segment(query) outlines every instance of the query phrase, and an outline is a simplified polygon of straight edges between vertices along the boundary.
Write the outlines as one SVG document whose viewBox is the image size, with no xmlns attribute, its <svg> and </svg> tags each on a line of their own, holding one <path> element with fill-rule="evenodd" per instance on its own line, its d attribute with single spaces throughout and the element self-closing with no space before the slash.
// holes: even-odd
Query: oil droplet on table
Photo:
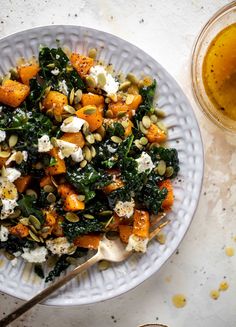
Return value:
<svg viewBox="0 0 236 327">
<path fill-rule="evenodd" d="M 219 286 L 219 291 L 226 291 L 229 287 L 229 283 L 228 285 L 227 281 L 222 281 Z"/>
<path fill-rule="evenodd" d="M 182 294 L 177 294 L 172 297 L 172 301 L 175 307 L 178 308 L 182 308 L 186 305 L 187 301 L 185 296 Z"/>
<path fill-rule="evenodd" d="M 226 247 L 225 250 L 226 255 L 230 257 L 233 256 L 234 256 L 234 248 L 230 247 Z"/>
<path fill-rule="evenodd" d="M 220 294 L 221 293 L 217 290 L 212 290 L 210 293 L 211 298 L 215 300 L 217 300 L 219 298 Z"/>
</svg>

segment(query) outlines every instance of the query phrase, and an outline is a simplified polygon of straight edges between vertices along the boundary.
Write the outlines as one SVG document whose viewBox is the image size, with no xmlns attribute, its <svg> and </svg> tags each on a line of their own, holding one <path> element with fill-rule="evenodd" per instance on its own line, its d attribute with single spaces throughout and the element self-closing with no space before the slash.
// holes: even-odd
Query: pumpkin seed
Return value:
<svg viewBox="0 0 236 327">
<path fill-rule="evenodd" d="M 59 187 L 58 186 L 58 185 L 53 177 L 51 175 L 51 181 L 55 188 Z"/>
<path fill-rule="evenodd" d="M 125 129 L 129 127 L 129 121 L 125 120 L 121 122 L 122 125 Z"/>
<path fill-rule="evenodd" d="M 106 118 L 113 118 L 114 115 L 112 110 L 108 109 L 105 114 Z"/>
<path fill-rule="evenodd" d="M 66 68 L 66 72 L 69 73 L 69 72 L 73 71 L 73 67 L 71 65 L 67 65 Z"/>
<path fill-rule="evenodd" d="M 98 133 L 94 133 L 93 136 L 94 134 L 95 141 L 100 142 L 102 141 L 102 136 Z"/>
<path fill-rule="evenodd" d="M 89 126 L 88 122 L 85 121 L 82 128 L 83 133 L 85 136 L 88 135 L 89 131 Z"/>
<path fill-rule="evenodd" d="M 19 79 L 19 75 L 17 70 L 15 68 L 11 68 L 10 71 L 12 81 L 13 80 L 18 80 Z"/>
<path fill-rule="evenodd" d="M 39 170 L 43 168 L 44 167 L 42 163 L 41 162 L 37 162 L 35 165 L 35 169 Z"/>
<path fill-rule="evenodd" d="M 40 242 L 43 243 L 44 243 L 44 241 L 43 237 L 39 236 Z"/>
<path fill-rule="evenodd" d="M 46 115 L 52 118 L 54 115 L 54 110 L 53 109 L 49 109 L 48 111 L 47 109 Z"/>
<path fill-rule="evenodd" d="M 117 94 L 115 94 L 111 93 L 110 95 L 109 93 L 109 97 L 113 102 L 117 102 L 118 100 Z"/>
<path fill-rule="evenodd" d="M 3 76 L 2 83 L 3 84 L 8 80 L 12 79 L 11 78 L 11 74 L 9 73 L 7 73 L 7 74 Z"/>
<path fill-rule="evenodd" d="M 114 211 L 109 210 L 105 210 L 101 212 L 100 211 L 99 216 L 105 217 L 110 216 L 111 216 L 113 212 Z"/>
<path fill-rule="evenodd" d="M 34 197 L 36 200 L 38 197 L 38 196 L 35 190 L 31 189 L 27 189 L 26 191 L 26 195 L 28 195 Z"/>
<path fill-rule="evenodd" d="M 157 117 L 161 118 L 165 118 L 165 112 L 164 111 L 160 109 L 156 109 L 155 112 L 157 116 Z"/>
<path fill-rule="evenodd" d="M 133 102 L 134 98 L 134 95 L 132 94 L 128 94 L 126 98 L 125 104 L 126 103 L 128 105 L 129 105 Z"/>
<path fill-rule="evenodd" d="M 40 100 L 39 102 L 39 107 L 40 111 L 42 111 L 44 107 L 43 106 L 42 102 Z"/>
<path fill-rule="evenodd" d="M 150 118 L 153 123 L 157 123 L 158 120 L 156 115 L 151 115 Z"/>
<path fill-rule="evenodd" d="M 122 139 L 120 137 L 116 136 L 112 136 L 111 139 L 114 143 L 120 144 L 122 141 Z"/>
<path fill-rule="evenodd" d="M 98 86 L 101 88 L 105 86 L 106 82 L 106 77 L 104 73 L 99 73 L 97 77 Z"/>
<path fill-rule="evenodd" d="M 36 236 L 29 228 L 29 234 L 32 239 L 37 242 L 40 242 L 40 238 L 39 240 L 38 236 Z"/>
<path fill-rule="evenodd" d="M 119 91 L 124 91 L 128 89 L 128 88 L 131 84 L 131 82 L 130 81 L 126 81 L 122 83 L 121 83 L 119 87 Z"/>
<path fill-rule="evenodd" d="M 55 189 L 52 185 L 45 185 L 43 188 L 43 189 L 46 193 L 50 193 L 56 190 Z"/>
<path fill-rule="evenodd" d="M 56 201 L 56 197 L 53 193 L 49 193 L 46 198 L 49 203 L 55 203 Z"/>
<path fill-rule="evenodd" d="M 73 118 L 72 116 L 67 118 L 62 122 L 66 125 L 72 122 L 74 118 L 74 117 Z"/>
<path fill-rule="evenodd" d="M 55 120 L 58 122 L 62 122 L 62 116 L 60 115 L 54 115 Z"/>
<path fill-rule="evenodd" d="M 55 64 L 53 63 L 51 63 L 46 66 L 49 68 L 54 68 L 55 66 Z"/>
<path fill-rule="evenodd" d="M 83 150 L 84 156 L 84 157 L 88 162 L 91 161 L 92 157 L 91 151 L 90 150 L 88 146 L 85 146 Z"/>
<path fill-rule="evenodd" d="M 95 143 L 95 139 L 93 134 L 90 134 L 85 137 L 87 141 L 91 144 L 94 144 Z"/>
<path fill-rule="evenodd" d="M 90 149 L 92 157 L 94 158 L 96 155 L 96 150 L 92 145 Z"/>
<path fill-rule="evenodd" d="M 139 81 L 135 75 L 131 73 L 128 73 L 126 77 L 128 81 L 129 80 L 132 84 L 138 84 Z"/>
<path fill-rule="evenodd" d="M 144 81 L 143 80 L 139 80 L 138 85 L 138 87 L 139 89 L 144 87 Z"/>
<path fill-rule="evenodd" d="M 47 95 L 50 91 L 51 90 L 51 86 L 49 86 L 45 89 L 44 94 L 44 96 L 48 96 Z"/>
<path fill-rule="evenodd" d="M 161 146 L 158 144 L 160 143 L 154 142 L 150 145 L 150 149 L 157 147 Z"/>
<path fill-rule="evenodd" d="M 13 135 L 10 136 L 8 142 L 10 148 L 12 148 L 17 144 L 18 140 L 18 136 L 13 134 Z"/>
<path fill-rule="evenodd" d="M 144 128 L 148 129 L 150 127 L 151 123 L 151 121 L 149 117 L 147 116 L 143 116 L 142 121 L 142 125 L 143 123 Z"/>
<path fill-rule="evenodd" d="M 24 157 L 22 153 L 23 152 L 17 151 L 15 154 L 15 160 L 17 164 L 21 164 L 24 159 Z"/>
<path fill-rule="evenodd" d="M 7 260 L 11 261 L 11 260 L 15 259 L 15 256 L 12 254 L 6 251 L 3 252 L 3 253 Z"/>
<path fill-rule="evenodd" d="M 40 230 L 41 226 L 41 223 L 38 219 L 38 218 L 33 215 L 30 215 L 29 218 L 29 222 L 38 230 Z"/>
<path fill-rule="evenodd" d="M 113 224 L 114 218 L 112 215 L 108 220 L 105 226 L 105 230 L 112 222 Z"/>
<path fill-rule="evenodd" d="M 143 125 L 141 121 L 139 124 L 139 128 L 142 133 L 146 135 L 148 132 L 148 131 Z"/>
<path fill-rule="evenodd" d="M 83 195 L 79 195 L 77 196 L 78 200 L 83 202 L 85 200 L 85 196 Z"/>
<path fill-rule="evenodd" d="M 48 233 L 51 229 L 51 227 L 47 226 L 46 226 L 41 229 L 41 233 Z"/>
<path fill-rule="evenodd" d="M 161 232 L 157 234 L 156 239 L 158 242 L 158 243 L 163 244 L 165 244 L 166 240 L 166 235 L 163 233 Z"/>
<path fill-rule="evenodd" d="M 171 177 L 173 175 L 174 171 L 173 167 L 172 166 L 168 166 L 166 169 L 165 176 L 167 177 Z"/>
<path fill-rule="evenodd" d="M 87 86 L 91 88 L 95 88 L 96 87 L 96 83 L 95 79 L 91 76 L 87 76 L 85 79 Z"/>
<path fill-rule="evenodd" d="M 80 167 L 83 168 L 87 165 L 87 160 L 82 160 L 80 163 Z"/>
<path fill-rule="evenodd" d="M 38 233 L 37 229 L 31 224 L 30 223 L 29 221 L 29 227 L 33 233 L 35 233 L 36 236 Z"/>
<path fill-rule="evenodd" d="M 76 111 L 73 107 L 69 105 L 65 105 L 64 108 L 65 111 L 71 114 L 74 114 Z"/>
<path fill-rule="evenodd" d="M 141 145 L 146 145 L 148 143 L 148 139 L 145 137 L 141 137 L 139 141 Z"/>
<path fill-rule="evenodd" d="M 77 104 L 81 101 L 82 97 L 82 91 L 79 89 L 75 92 L 74 103 Z"/>
<path fill-rule="evenodd" d="M 10 152 L 6 151 L 0 151 L 0 157 L 3 158 L 8 158 L 10 156 Z"/>
<path fill-rule="evenodd" d="M 69 99 L 69 103 L 72 105 L 74 101 L 75 92 L 73 87 L 70 93 Z"/>
<path fill-rule="evenodd" d="M 89 219 L 94 219 L 94 216 L 90 214 L 84 214 L 84 216 L 83 214 L 84 218 Z"/>
<path fill-rule="evenodd" d="M 163 176 L 165 174 L 166 170 L 166 164 L 164 160 L 160 160 L 157 166 L 157 170 L 160 176 Z"/>
<path fill-rule="evenodd" d="M 158 122 L 156 123 L 159 128 L 167 135 L 168 131 L 166 126 L 161 122 Z"/>
<path fill-rule="evenodd" d="M 103 137 L 101 138 L 104 138 L 106 133 L 106 131 L 103 125 L 102 125 L 95 131 L 98 133 Z"/>
<path fill-rule="evenodd" d="M 137 148 L 141 150 L 143 149 L 143 147 L 140 143 L 140 140 L 135 140 L 134 143 Z"/>
<path fill-rule="evenodd" d="M 84 114 L 87 115 L 91 115 L 95 113 L 96 111 L 97 110 L 95 106 L 87 106 L 86 110 L 85 108 L 84 110 Z"/>
<path fill-rule="evenodd" d="M 12 219 L 17 218 L 21 215 L 21 210 L 20 209 L 16 209 L 11 215 L 10 214 L 8 218 Z"/>
<path fill-rule="evenodd" d="M 121 118 L 125 116 L 126 115 L 126 111 L 119 111 L 118 115 L 117 113 L 117 118 Z"/>
<path fill-rule="evenodd" d="M 80 220 L 78 216 L 76 214 L 72 212 L 69 212 L 65 214 L 65 218 L 70 222 L 78 222 Z"/>
<path fill-rule="evenodd" d="M 29 218 L 23 217 L 25 218 L 22 218 L 19 220 L 21 224 L 25 225 L 26 226 L 30 225 L 29 224 Z"/>
<path fill-rule="evenodd" d="M 98 262 L 98 269 L 101 271 L 107 270 L 110 266 L 110 262 L 109 262 L 105 260 L 102 260 Z"/>
<path fill-rule="evenodd" d="M 88 55 L 89 57 L 93 59 L 95 59 L 97 55 L 97 49 L 95 48 L 91 48 L 90 50 L 89 48 Z"/>
</svg>

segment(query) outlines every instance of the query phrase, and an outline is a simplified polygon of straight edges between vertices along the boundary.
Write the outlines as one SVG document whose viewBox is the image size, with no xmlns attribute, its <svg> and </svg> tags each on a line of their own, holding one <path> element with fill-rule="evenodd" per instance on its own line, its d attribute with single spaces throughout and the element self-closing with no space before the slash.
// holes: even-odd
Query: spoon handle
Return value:
<svg viewBox="0 0 236 327">
<path fill-rule="evenodd" d="M 95 255 L 88 260 L 71 271 L 66 275 L 58 280 L 35 296 L 8 315 L 1 320 L 0 321 L 0 327 L 4 327 L 6 326 L 26 312 L 32 308 L 32 307 L 46 299 L 46 298 L 58 289 L 70 281 L 80 273 L 86 270 L 97 262 L 102 259 L 101 255 L 98 251 Z"/>
</svg>

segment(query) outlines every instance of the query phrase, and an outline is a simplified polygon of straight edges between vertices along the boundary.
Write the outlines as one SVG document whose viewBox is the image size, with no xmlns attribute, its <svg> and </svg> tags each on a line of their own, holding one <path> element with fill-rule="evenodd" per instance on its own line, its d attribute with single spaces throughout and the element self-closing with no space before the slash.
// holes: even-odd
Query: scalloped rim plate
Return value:
<svg viewBox="0 0 236 327">
<path fill-rule="evenodd" d="M 60 40 L 61 44 L 79 52 L 86 54 L 89 48 L 94 47 L 98 49 L 98 57 L 106 63 L 112 63 L 116 71 L 132 72 L 139 76 L 143 73 L 152 76 L 158 80 L 158 94 L 157 105 L 167 113 L 164 122 L 169 130 L 169 146 L 177 149 L 179 153 L 180 165 L 180 172 L 174 184 L 175 200 L 173 209 L 168 215 L 172 222 L 165 229 L 167 239 L 165 244 L 161 245 L 154 241 L 149 245 L 147 253 L 143 255 L 135 254 L 126 261 L 120 264 L 112 264 L 109 269 L 101 272 L 96 267 L 92 267 L 89 271 L 81 275 L 79 279 L 75 279 L 50 297 L 45 303 L 49 305 L 78 305 L 92 303 L 108 299 L 121 294 L 135 287 L 148 278 L 160 268 L 177 248 L 185 234 L 190 224 L 196 209 L 201 189 L 203 174 L 203 148 L 199 128 L 190 104 L 180 87 L 161 65 L 143 51 L 128 42 L 110 34 L 90 28 L 75 26 L 55 25 L 35 28 L 16 33 L 0 40 L 0 51 L 1 55 L 0 74 L 6 73 L 10 67 L 15 66 L 16 62 L 19 57 L 29 58 L 38 54 L 39 45 L 46 45 L 50 47 L 57 46 L 56 40 Z M 0 290 L 9 294 L 25 300 L 29 299 L 45 287 L 45 283 L 34 274 L 32 265 L 19 260 L 15 268 L 4 257 L 0 255 Z"/>
</svg>

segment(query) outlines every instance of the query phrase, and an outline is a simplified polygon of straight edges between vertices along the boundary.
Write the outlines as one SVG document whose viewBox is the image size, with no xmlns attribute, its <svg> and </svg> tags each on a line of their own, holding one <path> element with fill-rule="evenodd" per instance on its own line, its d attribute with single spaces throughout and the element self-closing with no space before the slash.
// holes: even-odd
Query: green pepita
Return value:
<svg viewBox="0 0 236 327">
<path fill-rule="evenodd" d="M 64 108 L 65 111 L 71 114 L 74 114 L 76 111 L 73 107 L 69 105 L 65 105 Z"/>
<path fill-rule="evenodd" d="M 157 122 L 156 124 L 167 136 L 168 131 L 166 126 L 161 122 Z"/>
<path fill-rule="evenodd" d="M 172 176 L 174 172 L 174 170 L 172 166 L 168 166 L 166 169 L 165 176 L 168 177 L 168 178 Z"/>
<path fill-rule="evenodd" d="M 148 139 L 145 137 L 141 137 L 139 141 L 141 145 L 146 145 L 148 143 Z"/>
<path fill-rule="evenodd" d="M 8 73 L 7 74 L 3 76 L 2 80 L 2 84 L 4 84 L 6 81 L 11 79 L 11 75 L 12 74 Z"/>
<path fill-rule="evenodd" d="M 112 136 L 111 139 L 114 143 L 120 144 L 122 141 L 122 139 L 120 137 L 116 136 Z"/>
<path fill-rule="evenodd" d="M 35 190 L 31 189 L 27 189 L 26 191 L 26 195 L 28 195 L 34 197 L 36 200 L 38 196 Z"/>
<path fill-rule="evenodd" d="M 84 114 L 87 115 L 91 115 L 95 113 L 97 109 L 96 108 L 95 106 L 86 106 L 88 107 L 84 110 Z"/>
<path fill-rule="evenodd" d="M 48 233 L 51 229 L 51 227 L 47 226 L 46 226 L 41 229 L 41 233 Z"/>
<path fill-rule="evenodd" d="M 132 84 L 136 84 L 134 85 L 138 84 L 139 81 L 135 75 L 131 73 L 128 73 L 126 77 L 128 81 L 129 80 Z"/>
<path fill-rule="evenodd" d="M 116 231 L 109 231 L 106 233 L 106 237 L 110 240 L 114 240 L 118 238 L 119 237 L 119 233 Z"/>
<path fill-rule="evenodd" d="M 157 123 L 158 119 L 156 115 L 151 115 L 150 118 L 153 123 Z"/>
<path fill-rule="evenodd" d="M 135 140 L 134 143 L 137 148 L 141 150 L 143 149 L 143 147 L 140 142 L 140 140 Z"/>
<path fill-rule="evenodd" d="M 65 215 L 65 217 L 68 221 L 73 222 L 78 222 L 80 219 L 79 218 L 75 213 L 71 212 L 67 212 Z"/>
<path fill-rule="evenodd" d="M 82 91 L 79 89 L 75 92 L 74 103 L 77 104 L 81 101 L 82 97 Z"/>
<path fill-rule="evenodd" d="M 121 122 L 122 125 L 125 129 L 128 128 L 129 124 L 130 123 L 126 120 L 125 120 Z"/>
<path fill-rule="evenodd" d="M 3 252 L 3 253 L 7 260 L 11 261 L 11 260 L 15 259 L 15 256 L 12 254 L 6 251 Z"/>
<path fill-rule="evenodd" d="M 62 122 L 62 116 L 60 115 L 54 115 L 55 120 L 58 122 Z"/>
<path fill-rule="evenodd" d="M 55 203 L 56 201 L 56 197 L 53 193 L 49 193 L 46 198 L 49 203 Z"/>
<path fill-rule="evenodd" d="M 149 132 L 148 131 L 144 126 L 142 122 L 139 123 L 139 128 L 141 132 L 145 135 Z"/>
<path fill-rule="evenodd" d="M 104 73 L 99 73 L 97 77 L 98 86 L 101 88 L 105 86 L 106 82 L 106 77 Z"/>
<path fill-rule="evenodd" d="M 35 233 L 36 236 L 38 233 L 37 229 L 34 227 L 34 225 L 29 222 L 29 227 L 33 233 Z"/>
<path fill-rule="evenodd" d="M 160 160 L 157 166 L 157 170 L 160 176 L 163 176 L 165 174 L 166 170 L 166 164 L 164 160 Z"/>
<path fill-rule="evenodd" d="M 19 220 L 21 224 L 25 225 L 26 226 L 30 225 L 29 224 L 29 218 L 23 217 L 25 218 L 22 218 Z"/>
<path fill-rule="evenodd" d="M 160 109 L 156 109 L 155 112 L 157 116 L 158 117 L 163 119 L 164 117 L 165 119 L 165 112 L 164 111 Z"/>
<path fill-rule="evenodd" d="M 45 89 L 44 94 L 44 96 L 48 96 L 47 95 L 50 91 L 51 90 L 51 86 L 49 86 Z"/>
<path fill-rule="evenodd" d="M 99 216 L 104 217 L 108 217 L 112 215 L 113 213 L 113 211 L 109 210 L 105 210 L 101 212 L 100 211 Z"/>
<path fill-rule="evenodd" d="M 72 105 L 74 101 L 75 91 L 73 87 L 70 93 L 69 100 L 70 105 Z"/>
<path fill-rule="evenodd" d="M 18 218 L 21 214 L 21 210 L 20 209 L 17 209 L 10 215 L 9 216 L 10 219 Z"/>
<path fill-rule="evenodd" d="M 102 141 L 102 136 L 98 133 L 94 133 L 93 136 L 94 134 L 95 141 L 100 142 Z"/>
<path fill-rule="evenodd" d="M 95 48 L 91 48 L 90 50 L 89 48 L 88 55 L 89 57 L 93 59 L 96 59 L 97 53 L 97 49 Z"/>
<path fill-rule="evenodd" d="M 103 125 L 102 125 L 95 131 L 98 133 L 103 137 L 101 138 L 104 138 L 106 133 L 106 131 Z"/>
<path fill-rule="evenodd" d="M 29 221 L 38 231 L 41 227 L 41 223 L 38 219 L 38 218 L 33 215 L 30 215 L 29 217 Z"/>
<path fill-rule="evenodd" d="M 96 155 L 96 150 L 92 145 L 90 149 L 92 157 L 94 158 Z"/>
<path fill-rule="evenodd" d="M 87 160 L 82 160 L 80 163 L 80 167 L 83 168 L 87 165 Z"/>
<path fill-rule="evenodd" d="M 88 146 L 85 146 L 83 149 L 84 158 L 89 162 L 90 160 L 91 162 L 92 156 L 91 151 Z"/>
<path fill-rule="evenodd" d="M 126 91 L 127 90 L 130 85 L 131 87 L 131 82 L 130 81 L 126 81 L 122 83 L 121 83 L 119 87 L 119 91 Z"/>
<path fill-rule="evenodd" d="M 50 193 L 56 190 L 55 189 L 52 185 L 45 185 L 43 188 L 43 189 L 46 193 Z"/>
<path fill-rule="evenodd" d="M 29 234 L 32 239 L 37 242 L 41 242 L 40 241 L 39 237 L 34 234 L 31 230 L 30 228 L 29 230 Z"/>
<path fill-rule="evenodd" d="M 91 88 L 95 88 L 96 87 L 96 83 L 95 79 L 91 76 L 87 76 L 85 80 L 86 80 L 86 82 L 87 86 Z"/>
<path fill-rule="evenodd" d="M 79 195 L 77 196 L 78 200 L 83 202 L 85 200 L 85 196 L 83 195 Z"/>
<path fill-rule="evenodd" d="M 88 122 L 85 121 L 82 128 L 83 133 L 85 136 L 89 134 L 89 126 Z"/>
<path fill-rule="evenodd" d="M 89 219 L 94 219 L 94 216 L 90 214 L 84 214 L 84 216 L 83 214 L 84 218 Z"/>
<path fill-rule="evenodd" d="M 49 68 L 55 68 L 55 64 L 53 63 L 51 63 L 46 66 Z"/>
<path fill-rule="evenodd" d="M 109 97 L 113 102 L 117 102 L 118 100 L 117 94 L 112 93 L 108 95 L 110 96 Z"/>
<path fill-rule="evenodd" d="M 90 134 L 86 136 L 86 141 L 88 141 L 88 143 L 93 144 L 95 143 L 95 139 L 93 134 Z"/>
<path fill-rule="evenodd" d="M 117 113 L 117 118 L 121 118 L 125 116 L 126 115 L 126 111 L 119 111 L 118 115 Z"/>
<path fill-rule="evenodd" d="M 151 121 L 149 117 L 147 116 L 143 116 L 142 121 L 142 125 L 143 123 L 144 128 L 149 129 L 150 125 L 151 125 Z"/>
<path fill-rule="evenodd" d="M 10 69 L 11 79 L 14 80 L 18 80 L 19 79 L 19 75 L 17 69 L 13 68 Z"/>
<path fill-rule="evenodd" d="M 129 105 L 133 102 L 134 98 L 134 95 L 132 94 L 128 94 L 126 98 L 125 104 L 126 103 L 128 105 Z"/>
<path fill-rule="evenodd" d="M 154 142 L 150 145 L 150 149 L 157 147 L 161 146 L 160 145 L 159 143 L 155 142 Z"/>
<path fill-rule="evenodd" d="M 0 151 L 0 157 L 3 158 L 8 158 L 10 156 L 10 152 L 6 151 Z"/>
<path fill-rule="evenodd" d="M 108 109 L 105 114 L 106 118 L 113 118 L 114 115 L 112 110 Z"/>
<path fill-rule="evenodd" d="M 18 140 L 18 136 L 13 134 L 13 135 L 10 136 L 8 142 L 10 148 L 12 148 L 17 144 Z"/>
<path fill-rule="evenodd" d="M 102 260 L 98 262 L 98 269 L 101 271 L 107 270 L 110 266 L 110 262 L 109 262 L 105 260 Z"/>
</svg>

